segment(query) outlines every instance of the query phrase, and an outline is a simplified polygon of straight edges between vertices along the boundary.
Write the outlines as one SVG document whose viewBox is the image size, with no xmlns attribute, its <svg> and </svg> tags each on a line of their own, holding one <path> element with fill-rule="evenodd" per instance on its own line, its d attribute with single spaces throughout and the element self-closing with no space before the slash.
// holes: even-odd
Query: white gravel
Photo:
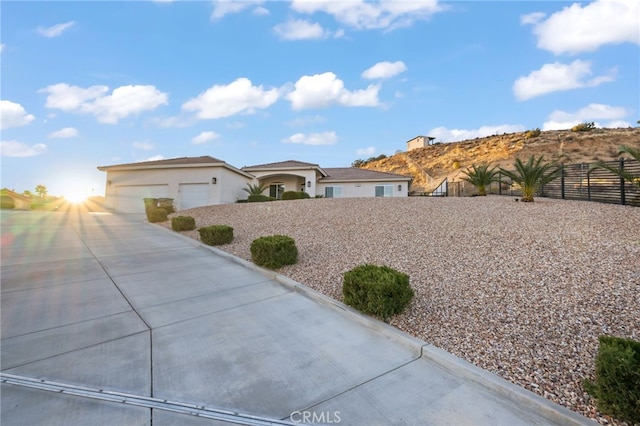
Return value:
<svg viewBox="0 0 640 426">
<path fill-rule="evenodd" d="M 300 254 L 298 263 L 281 269 L 284 275 L 340 301 L 343 272 L 363 263 L 385 264 L 408 274 L 416 295 L 409 310 L 390 321 L 392 325 L 517 384 L 604 424 L 623 424 L 599 413 L 581 385 L 584 378 L 593 378 L 598 335 L 607 334 L 640 340 L 640 208 L 596 203 L 539 198 L 533 203 L 514 202 L 514 197 L 489 196 L 469 198 L 437 198 L 421 197 L 399 198 L 315 199 L 202 207 L 175 213 L 194 217 L 198 227 L 216 224 L 231 225 L 234 229 L 234 242 L 219 248 L 250 261 L 249 246 L 254 239 L 266 235 L 283 234 L 294 238 Z M 197 230 L 185 233 L 198 240 Z"/>
</svg>

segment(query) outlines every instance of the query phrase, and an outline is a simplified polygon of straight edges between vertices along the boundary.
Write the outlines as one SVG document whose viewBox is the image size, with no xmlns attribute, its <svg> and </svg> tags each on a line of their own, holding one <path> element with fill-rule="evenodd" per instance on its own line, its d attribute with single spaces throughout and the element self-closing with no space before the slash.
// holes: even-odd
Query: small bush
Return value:
<svg viewBox="0 0 640 426">
<path fill-rule="evenodd" d="M 298 251 L 294 240 L 288 236 L 280 235 L 269 236 L 261 237 L 253 241 L 250 247 L 253 262 L 258 265 L 271 269 L 277 269 L 284 265 L 296 264 L 298 256 Z"/>
<path fill-rule="evenodd" d="M 15 201 L 10 196 L 6 195 L 2 195 L 0 198 L 0 208 L 3 209 L 14 209 L 15 207 Z"/>
<path fill-rule="evenodd" d="M 584 122 L 586 123 L 581 123 L 575 126 L 570 129 L 574 132 L 582 132 L 591 131 L 595 129 L 595 123 L 593 122 Z"/>
<path fill-rule="evenodd" d="M 282 200 L 290 200 L 301 199 L 310 198 L 309 194 L 303 191 L 285 191 L 282 195 Z"/>
<path fill-rule="evenodd" d="M 233 228 L 229 226 L 225 225 L 213 225 L 198 229 L 201 241 L 208 245 L 214 246 L 219 245 L 227 244 L 232 242 L 233 238 Z"/>
<path fill-rule="evenodd" d="M 177 232 L 183 231 L 187 231 L 192 230 L 196 228 L 196 223 L 194 218 L 189 216 L 178 216 L 172 218 L 171 221 L 172 229 Z"/>
<path fill-rule="evenodd" d="M 541 133 L 541 131 L 539 128 L 535 128 L 537 129 L 530 130 L 525 133 L 525 139 L 529 139 L 538 137 Z"/>
<path fill-rule="evenodd" d="M 265 202 L 274 201 L 277 199 L 276 198 L 264 195 L 258 194 L 253 194 L 248 196 L 247 202 Z"/>
<path fill-rule="evenodd" d="M 154 223 L 159 222 L 163 222 L 168 220 L 167 213 L 165 209 L 156 207 L 157 208 L 151 208 L 147 209 L 146 213 L 147 215 L 148 221 Z"/>
<path fill-rule="evenodd" d="M 586 391 L 595 398 L 598 410 L 632 424 L 640 423 L 640 342 L 628 339 L 610 336 L 599 336 L 600 344 L 595 366 L 596 374 L 595 383 L 585 379 L 584 384 Z"/>
<path fill-rule="evenodd" d="M 409 283 L 409 276 L 403 273 L 386 266 L 378 266 L 364 263 L 343 274 L 343 293 L 344 303 L 366 314 L 378 316 L 386 322 L 388 318 L 403 311 L 411 303 L 414 293 Z"/>
</svg>

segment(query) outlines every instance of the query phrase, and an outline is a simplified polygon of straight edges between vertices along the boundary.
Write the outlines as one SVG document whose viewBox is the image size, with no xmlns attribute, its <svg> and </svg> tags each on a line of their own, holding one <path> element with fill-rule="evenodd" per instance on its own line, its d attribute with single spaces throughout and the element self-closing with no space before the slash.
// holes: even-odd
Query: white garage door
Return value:
<svg viewBox="0 0 640 426">
<path fill-rule="evenodd" d="M 205 183 L 206 184 L 180 184 L 179 187 L 180 198 L 179 209 L 182 210 L 203 206 L 211 204 L 209 200 L 209 184 Z"/>
<path fill-rule="evenodd" d="M 144 213 L 145 210 L 143 198 L 168 198 L 168 185 L 151 185 L 137 186 L 117 186 L 115 193 L 115 201 L 114 206 L 117 211 L 125 213 Z"/>
</svg>

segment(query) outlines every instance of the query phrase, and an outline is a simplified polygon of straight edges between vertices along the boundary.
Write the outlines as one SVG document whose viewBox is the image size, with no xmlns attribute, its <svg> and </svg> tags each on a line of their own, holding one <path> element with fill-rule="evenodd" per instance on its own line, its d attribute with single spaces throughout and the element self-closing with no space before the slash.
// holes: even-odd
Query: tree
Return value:
<svg viewBox="0 0 640 426">
<path fill-rule="evenodd" d="M 485 164 L 478 165 L 480 166 L 473 165 L 462 172 L 467 176 L 462 179 L 475 186 L 478 190 L 478 196 L 486 196 L 486 187 L 490 185 L 493 182 L 498 181 L 497 175 L 499 171 L 496 167 L 489 168 L 489 166 Z"/>
<path fill-rule="evenodd" d="M 247 183 L 247 187 L 246 187 L 242 189 L 250 195 L 259 195 L 263 193 L 261 192 L 264 192 L 266 188 L 264 185 L 258 184 L 251 184 Z"/>
<path fill-rule="evenodd" d="M 23 195 L 26 197 L 31 198 L 33 197 L 33 193 L 32 192 L 28 190 L 24 190 L 22 194 Z"/>
<path fill-rule="evenodd" d="M 535 192 L 539 190 L 541 187 L 557 178 L 559 175 L 560 168 L 550 163 L 544 163 L 543 155 L 536 159 L 534 155 L 531 155 L 527 163 L 523 163 L 519 158 L 516 158 L 515 166 L 515 170 L 506 170 L 501 167 L 500 171 L 521 187 L 523 196 L 521 200 L 524 202 L 533 202 Z"/>
<path fill-rule="evenodd" d="M 47 196 L 48 191 L 45 185 L 40 184 L 35 187 L 35 191 L 38 195 L 39 197 L 43 198 Z"/>
<path fill-rule="evenodd" d="M 604 169 L 609 171 L 617 176 L 634 185 L 640 188 L 640 177 L 633 176 L 630 172 L 619 167 L 612 166 L 607 164 L 602 161 L 600 161 L 591 166 L 590 171 L 596 169 Z M 635 160 L 640 162 L 640 149 L 629 146 L 621 146 L 618 151 L 618 155 L 621 155 L 625 153 L 629 154 Z"/>
</svg>

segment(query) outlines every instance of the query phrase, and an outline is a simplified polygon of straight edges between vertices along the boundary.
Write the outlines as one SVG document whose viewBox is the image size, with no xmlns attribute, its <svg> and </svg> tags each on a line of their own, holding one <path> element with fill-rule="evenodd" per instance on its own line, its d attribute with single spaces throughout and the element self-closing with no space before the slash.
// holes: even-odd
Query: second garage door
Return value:
<svg viewBox="0 0 640 426">
<path fill-rule="evenodd" d="M 202 184 L 180 184 L 179 187 L 180 198 L 179 209 L 182 210 L 203 206 L 211 204 L 209 200 L 209 184 L 206 183 Z"/>
</svg>

